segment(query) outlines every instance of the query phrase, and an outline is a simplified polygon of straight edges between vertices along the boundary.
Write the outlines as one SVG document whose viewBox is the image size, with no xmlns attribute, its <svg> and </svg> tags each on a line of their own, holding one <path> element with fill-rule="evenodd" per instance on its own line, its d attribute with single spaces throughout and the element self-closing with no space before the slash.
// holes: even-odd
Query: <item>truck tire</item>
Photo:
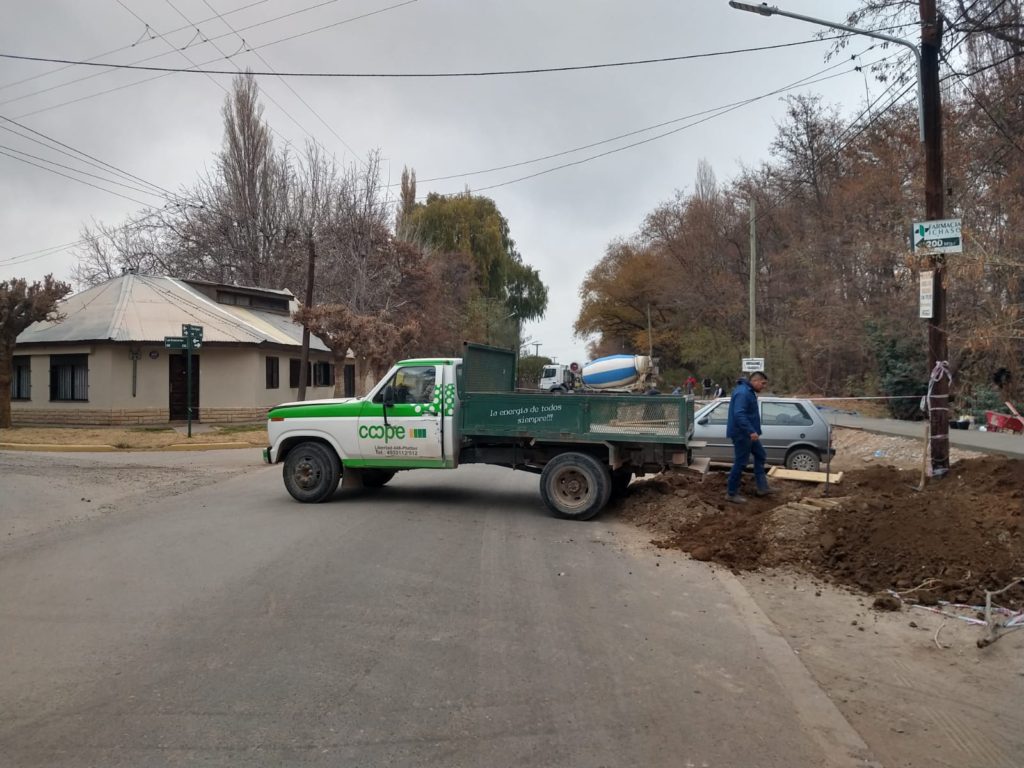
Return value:
<svg viewBox="0 0 1024 768">
<path fill-rule="evenodd" d="M 621 498 L 627 495 L 629 485 L 633 477 L 633 473 L 631 469 L 624 467 L 611 472 L 611 494 L 613 498 Z"/>
<path fill-rule="evenodd" d="M 612 489 L 610 472 L 607 466 L 588 454 L 569 452 L 557 455 L 545 465 L 540 477 L 540 490 L 544 503 L 555 517 L 576 520 L 590 520 L 608 503 Z"/>
<path fill-rule="evenodd" d="M 337 488 L 341 475 L 341 464 L 333 449 L 321 442 L 307 441 L 294 446 L 289 450 L 283 466 L 283 477 L 285 486 L 291 496 L 298 501 L 305 503 L 321 503 L 332 497 Z"/>
<path fill-rule="evenodd" d="M 796 448 L 787 455 L 785 463 L 786 468 L 796 470 L 814 472 L 819 471 L 820 465 L 820 457 L 815 451 L 807 448 Z"/>
<path fill-rule="evenodd" d="M 392 471 L 377 469 L 364 469 L 362 479 L 364 487 L 371 488 L 379 488 L 384 486 L 393 478 L 396 473 Z"/>
</svg>

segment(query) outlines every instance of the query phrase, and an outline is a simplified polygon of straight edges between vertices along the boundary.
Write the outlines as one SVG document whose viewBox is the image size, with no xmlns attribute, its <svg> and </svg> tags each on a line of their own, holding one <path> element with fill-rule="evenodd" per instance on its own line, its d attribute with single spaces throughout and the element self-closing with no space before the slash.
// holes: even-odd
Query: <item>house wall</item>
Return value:
<svg viewBox="0 0 1024 768">
<path fill-rule="evenodd" d="M 12 401 L 12 421 L 17 424 L 103 425 L 166 424 L 169 420 L 169 391 L 170 351 L 157 344 L 97 344 L 77 346 L 18 348 L 14 354 L 31 356 L 31 401 Z M 269 351 L 256 347 L 206 347 L 196 353 L 200 360 L 199 421 L 210 423 L 262 421 L 270 406 L 297 399 L 297 389 L 289 387 L 289 359 L 299 357 L 298 349 Z M 88 401 L 50 401 L 50 354 L 88 354 Z M 266 389 L 266 359 L 269 355 L 279 357 L 281 387 L 277 389 Z M 334 386 L 314 387 L 307 386 L 307 399 L 333 398 Z M 329 353 L 311 352 L 311 361 L 331 361 Z M 137 350 L 134 394 L 132 350 Z"/>
</svg>

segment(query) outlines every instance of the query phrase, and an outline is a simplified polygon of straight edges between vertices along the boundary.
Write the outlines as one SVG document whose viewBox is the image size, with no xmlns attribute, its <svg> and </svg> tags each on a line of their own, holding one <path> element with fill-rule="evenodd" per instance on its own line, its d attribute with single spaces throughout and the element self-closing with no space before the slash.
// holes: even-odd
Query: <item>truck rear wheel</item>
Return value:
<svg viewBox="0 0 1024 768">
<path fill-rule="evenodd" d="M 595 516 L 608 502 L 612 488 L 611 477 L 608 467 L 589 454 L 569 452 L 560 454 L 546 464 L 541 474 L 540 485 L 541 494 L 545 504 L 555 517 L 578 520 L 587 520 Z"/>
<path fill-rule="evenodd" d="M 309 441 L 300 443 L 289 450 L 283 466 L 283 477 L 285 486 L 291 496 L 300 502 L 309 503 L 318 503 L 328 500 L 336 491 L 341 475 L 341 463 L 331 447 L 319 442 Z"/>
</svg>

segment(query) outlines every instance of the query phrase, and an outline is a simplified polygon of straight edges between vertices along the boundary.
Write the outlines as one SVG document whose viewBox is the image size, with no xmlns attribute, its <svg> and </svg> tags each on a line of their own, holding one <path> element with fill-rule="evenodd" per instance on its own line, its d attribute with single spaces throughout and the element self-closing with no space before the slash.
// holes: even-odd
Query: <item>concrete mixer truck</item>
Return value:
<svg viewBox="0 0 1024 768">
<path fill-rule="evenodd" d="M 550 364 L 544 367 L 538 389 L 557 394 L 573 391 L 598 392 L 639 393 L 645 392 L 653 385 L 657 370 L 653 360 L 647 356 L 619 354 L 595 359 L 574 370 L 569 366 L 558 364 Z"/>
<path fill-rule="evenodd" d="M 266 462 L 283 464 L 284 487 L 299 502 L 322 502 L 332 499 L 341 480 L 343 487 L 380 488 L 401 470 L 454 469 L 463 464 L 484 463 L 539 474 L 541 498 L 554 516 L 585 521 L 598 513 L 612 496 L 624 493 L 632 477 L 689 465 L 694 408 L 693 397 L 658 398 L 609 392 L 584 392 L 565 397 L 515 391 L 516 357 L 514 351 L 467 343 L 460 358 L 443 356 L 399 361 L 364 397 L 286 403 L 272 408 L 268 415 L 269 446 L 263 451 Z M 622 360 L 594 373 L 597 383 L 622 384 L 624 377 L 610 372 L 626 364 Z"/>
</svg>

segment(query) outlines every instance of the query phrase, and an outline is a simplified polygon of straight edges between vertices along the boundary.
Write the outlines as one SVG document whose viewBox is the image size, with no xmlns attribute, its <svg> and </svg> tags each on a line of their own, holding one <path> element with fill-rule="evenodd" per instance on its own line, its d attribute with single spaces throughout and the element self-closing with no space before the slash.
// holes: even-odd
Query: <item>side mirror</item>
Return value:
<svg viewBox="0 0 1024 768">
<path fill-rule="evenodd" d="M 709 418 L 705 417 L 696 422 L 700 425 L 707 425 L 708 423 L 708 419 Z"/>
<path fill-rule="evenodd" d="M 382 400 L 384 408 L 390 408 L 394 406 L 396 401 L 395 396 L 395 391 L 393 385 L 387 384 L 382 392 Z"/>
</svg>

